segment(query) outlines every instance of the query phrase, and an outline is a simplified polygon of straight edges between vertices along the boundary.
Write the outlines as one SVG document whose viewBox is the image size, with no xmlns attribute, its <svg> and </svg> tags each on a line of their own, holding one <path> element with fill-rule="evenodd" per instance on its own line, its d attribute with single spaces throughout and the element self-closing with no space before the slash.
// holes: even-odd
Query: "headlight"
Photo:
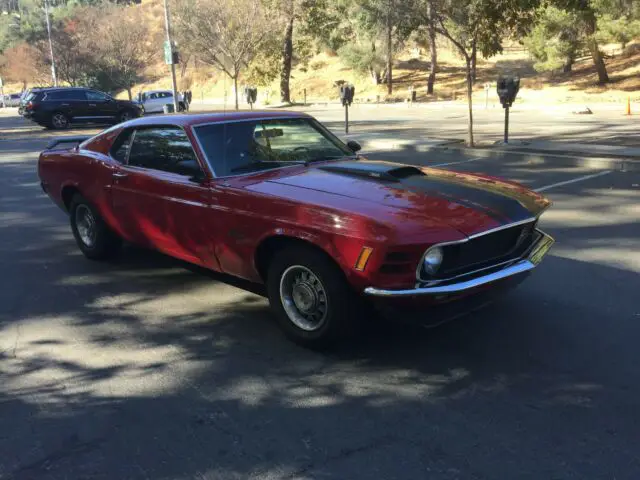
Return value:
<svg viewBox="0 0 640 480">
<path fill-rule="evenodd" d="M 443 252 L 442 248 L 438 247 L 431 247 L 426 253 L 424 257 L 423 264 L 424 271 L 428 274 L 432 275 L 436 273 L 442 263 L 443 259 Z"/>
</svg>

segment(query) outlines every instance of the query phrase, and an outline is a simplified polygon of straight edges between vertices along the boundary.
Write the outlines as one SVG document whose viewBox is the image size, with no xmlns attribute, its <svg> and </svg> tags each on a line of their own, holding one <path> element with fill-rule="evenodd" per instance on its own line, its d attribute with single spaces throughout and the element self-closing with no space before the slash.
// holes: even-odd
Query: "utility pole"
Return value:
<svg viewBox="0 0 640 480">
<path fill-rule="evenodd" d="M 52 79 L 55 87 L 59 86 L 58 85 L 55 66 L 53 47 L 52 43 L 50 22 L 48 4 L 48 0 L 45 0 L 44 3 L 46 22 L 50 52 L 51 65 L 51 69 Z"/>
<path fill-rule="evenodd" d="M 165 46 L 165 51 L 168 50 L 168 58 L 171 70 L 172 80 L 172 84 L 174 104 L 174 111 L 177 112 L 178 110 L 178 103 L 179 103 L 177 87 L 175 66 L 174 57 L 173 44 L 171 36 L 171 30 L 170 15 L 168 3 L 168 0 L 164 0 L 165 25 L 166 31 L 166 38 L 167 46 Z"/>
</svg>

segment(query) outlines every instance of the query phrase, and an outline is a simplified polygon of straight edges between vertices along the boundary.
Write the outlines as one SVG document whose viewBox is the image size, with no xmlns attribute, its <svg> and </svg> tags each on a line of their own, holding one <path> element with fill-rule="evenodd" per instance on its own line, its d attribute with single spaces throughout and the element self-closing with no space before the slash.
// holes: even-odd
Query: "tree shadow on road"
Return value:
<svg viewBox="0 0 640 480">
<path fill-rule="evenodd" d="M 552 256 L 530 280 L 498 304 L 471 317 L 431 330 L 385 322 L 371 323 L 351 346 L 329 354 L 309 352 L 286 341 L 273 323 L 265 300 L 250 287 L 141 249 L 129 248 L 113 263 L 88 262 L 77 252 L 63 215 L 33 185 L 10 182 L 16 165 L 0 165 L 0 186 L 11 200 L 0 205 L 2 218 L 11 220 L 0 228 L 0 261 L 5 281 L 0 296 L 0 479 L 120 478 L 407 478 L 495 478 L 497 461 L 508 478 L 525 471 L 535 478 L 572 475 L 585 477 L 625 473 L 624 466 L 634 464 L 638 414 L 630 405 L 625 387 L 638 383 L 638 373 L 630 368 L 640 360 L 633 340 L 639 332 L 625 306 L 617 307 L 597 294 L 580 302 L 587 275 L 616 279 L 627 286 L 620 295 L 630 295 L 636 272 Z M 602 329 L 614 314 L 617 329 Z M 625 416 L 615 416 L 619 408 L 629 408 Z M 596 360 L 607 355 L 607 365 Z"/>
</svg>

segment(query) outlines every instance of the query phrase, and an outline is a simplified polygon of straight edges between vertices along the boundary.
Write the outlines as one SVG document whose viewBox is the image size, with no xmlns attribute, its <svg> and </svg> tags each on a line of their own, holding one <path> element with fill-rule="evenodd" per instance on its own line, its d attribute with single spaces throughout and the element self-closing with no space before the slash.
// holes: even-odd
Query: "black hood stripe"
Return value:
<svg viewBox="0 0 640 480">
<path fill-rule="evenodd" d="M 516 199 L 497 192 L 481 189 L 465 183 L 447 181 L 441 178 L 432 178 L 428 175 L 425 176 L 414 176 L 398 181 L 401 185 L 410 190 L 433 196 L 438 196 L 465 206 L 472 209 L 482 211 L 497 221 L 503 223 L 521 221 L 531 217 L 532 213 Z"/>
<path fill-rule="evenodd" d="M 486 181 L 477 177 L 446 170 L 434 170 L 428 173 L 411 166 L 386 162 L 360 160 L 338 162 L 323 166 L 323 170 L 342 175 L 358 176 L 373 182 L 383 182 L 394 188 L 402 189 L 447 200 L 484 213 L 502 224 L 522 221 L 537 215 L 545 208 L 530 195 L 525 194 L 508 185 Z"/>
</svg>

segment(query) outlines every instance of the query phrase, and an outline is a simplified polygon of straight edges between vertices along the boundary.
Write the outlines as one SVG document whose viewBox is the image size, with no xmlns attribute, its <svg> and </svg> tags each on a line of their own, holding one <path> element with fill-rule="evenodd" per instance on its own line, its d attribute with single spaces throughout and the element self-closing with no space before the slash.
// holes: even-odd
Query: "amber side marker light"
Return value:
<svg viewBox="0 0 640 480">
<path fill-rule="evenodd" d="M 371 254 L 374 250 L 370 247 L 363 247 L 357 260 L 355 265 L 355 269 L 359 271 L 364 271 Z"/>
</svg>

